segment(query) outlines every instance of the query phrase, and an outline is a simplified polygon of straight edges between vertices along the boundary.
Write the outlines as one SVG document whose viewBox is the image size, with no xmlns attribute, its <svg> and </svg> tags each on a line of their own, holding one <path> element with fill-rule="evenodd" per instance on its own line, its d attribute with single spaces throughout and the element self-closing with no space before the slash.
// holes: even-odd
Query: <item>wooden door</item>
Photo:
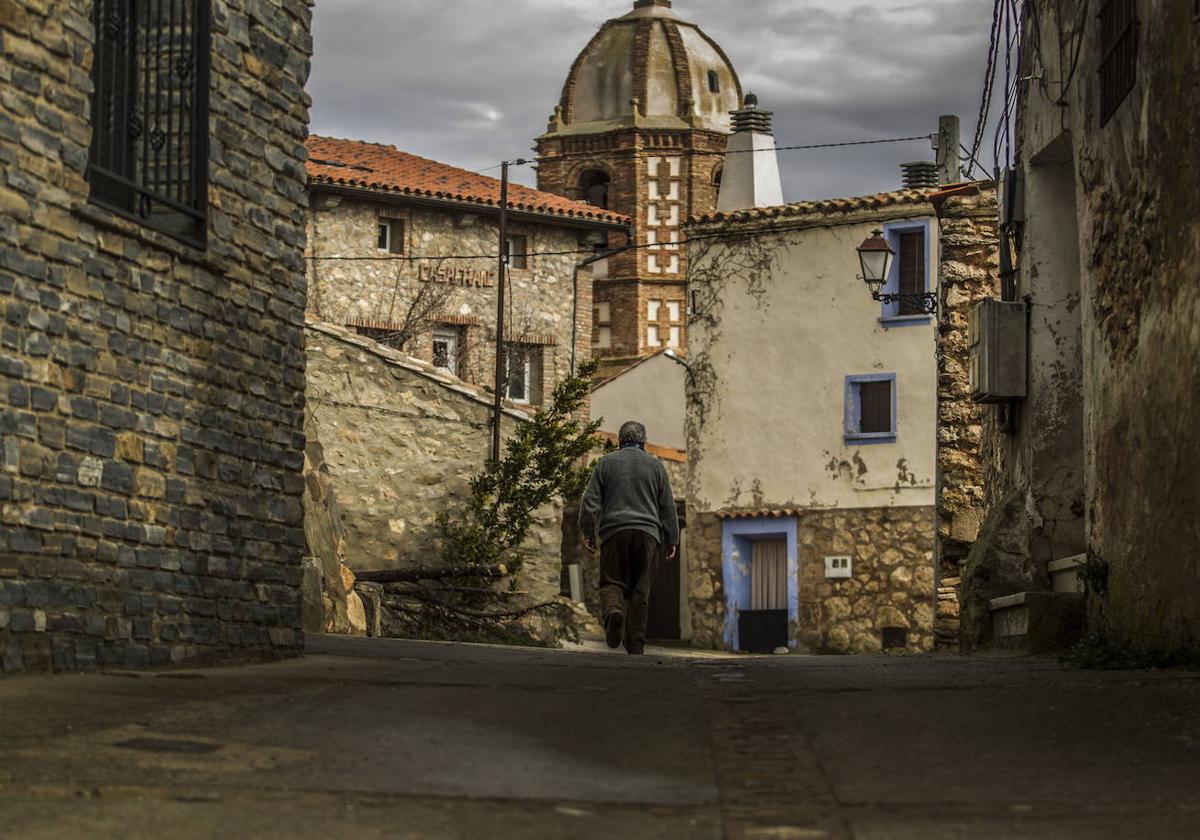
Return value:
<svg viewBox="0 0 1200 840">
<path fill-rule="evenodd" d="M 681 613 L 680 609 L 682 556 L 678 556 L 675 560 L 668 562 L 661 557 L 650 595 L 647 637 L 652 640 L 667 641 L 676 641 L 681 639 Z"/>
</svg>

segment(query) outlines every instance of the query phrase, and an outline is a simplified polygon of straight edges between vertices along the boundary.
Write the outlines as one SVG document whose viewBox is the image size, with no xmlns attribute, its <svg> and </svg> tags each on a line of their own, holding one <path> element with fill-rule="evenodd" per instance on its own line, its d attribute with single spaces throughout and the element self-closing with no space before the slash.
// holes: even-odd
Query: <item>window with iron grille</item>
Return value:
<svg viewBox="0 0 1200 840">
<path fill-rule="evenodd" d="M 93 69 L 93 136 L 88 169 L 92 201 L 180 240 L 204 247 L 207 223 L 210 0 L 94 0 L 93 14 L 96 36 Z"/>
<path fill-rule="evenodd" d="M 1108 122 L 1131 91 L 1136 81 L 1137 71 L 1139 23 L 1137 19 L 1136 0 L 1106 0 L 1099 14 L 1101 48 L 1100 81 L 1100 122 L 1102 126 Z"/>
<path fill-rule="evenodd" d="M 899 293 L 913 296 L 900 301 L 899 315 L 904 316 L 925 314 L 925 310 L 918 296 L 927 292 L 925 245 L 925 232 L 907 232 L 899 234 L 899 245 L 897 257 L 899 276 Z"/>
</svg>

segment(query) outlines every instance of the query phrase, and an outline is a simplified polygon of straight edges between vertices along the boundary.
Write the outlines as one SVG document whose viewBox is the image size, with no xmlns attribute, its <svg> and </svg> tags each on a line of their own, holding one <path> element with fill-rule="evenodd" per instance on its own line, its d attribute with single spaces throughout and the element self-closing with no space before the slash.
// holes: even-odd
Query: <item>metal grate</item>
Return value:
<svg viewBox="0 0 1200 840">
<path fill-rule="evenodd" d="M 88 172 L 93 201 L 179 239 L 203 247 L 206 237 L 210 23 L 210 0 L 95 0 L 93 11 L 96 36 L 93 70 L 93 137 Z"/>
<path fill-rule="evenodd" d="M 1136 83 L 1137 72 L 1139 27 L 1135 0 L 1107 0 L 1099 14 L 1102 61 L 1099 68 L 1100 84 L 1100 125 L 1104 125 L 1110 120 Z"/>
<path fill-rule="evenodd" d="M 901 296 L 898 313 L 903 316 L 924 314 L 925 308 L 920 298 L 926 291 L 925 233 L 921 232 L 900 234 L 899 241 L 898 267 L 899 273 L 899 292 Z"/>
</svg>

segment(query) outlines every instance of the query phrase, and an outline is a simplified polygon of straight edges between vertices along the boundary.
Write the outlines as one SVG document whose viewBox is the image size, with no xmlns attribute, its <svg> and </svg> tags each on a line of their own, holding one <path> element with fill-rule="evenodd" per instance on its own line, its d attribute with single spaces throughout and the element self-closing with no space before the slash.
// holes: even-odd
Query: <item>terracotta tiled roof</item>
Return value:
<svg viewBox="0 0 1200 840">
<path fill-rule="evenodd" d="M 879 193 L 873 195 L 802 202 L 769 207 L 709 214 L 690 218 L 689 223 L 699 225 L 723 222 L 765 220 L 788 217 L 815 216 L 877 210 L 908 205 L 930 204 L 930 198 L 937 190 L 904 189 L 899 191 Z"/>
<path fill-rule="evenodd" d="M 766 509 L 750 511 L 726 511 L 718 512 L 717 516 L 721 519 L 745 519 L 778 518 L 796 517 L 800 514 L 800 510 L 789 508 L 782 508 L 780 509 Z"/>
<path fill-rule="evenodd" d="M 487 207 L 498 207 L 500 197 L 500 180 L 399 151 L 394 146 L 316 136 L 310 136 L 307 141 L 309 156 L 306 166 L 309 178 L 315 183 L 383 191 L 395 194 L 476 204 Z M 628 225 L 629 219 L 613 212 L 520 185 L 509 184 L 509 207 L 513 210 L 555 217 L 618 225 Z"/>
<path fill-rule="evenodd" d="M 663 460 L 681 463 L 686 463 L 687 459 L 686 451 L 674 448 L 651 443 L 646 443 L 645 448 L 646 452 Z M 597 431 L 596 435 L 615 446 L 620 441 L 617 434 L 605 431 Z"/>
</svg>

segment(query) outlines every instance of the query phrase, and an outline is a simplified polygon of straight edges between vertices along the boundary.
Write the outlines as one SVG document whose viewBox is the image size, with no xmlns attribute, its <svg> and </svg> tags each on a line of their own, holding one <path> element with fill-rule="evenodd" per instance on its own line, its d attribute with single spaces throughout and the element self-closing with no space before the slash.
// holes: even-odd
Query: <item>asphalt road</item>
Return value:
<svg viewBox="0 0 1200 840">
<path fill-rule="evenodd" d="M 306 658 L 270 665 L 188 672 L 16 678 L 0 682 L 0 838 L 635 838 L 870 838 L 1090 838 L 1200 838 L 1200 672 L 1080 672 L 1044 660 L 913 658 L 703 657 L 664 652 L 642 658 L 592 651 L 536 651 L 392 641 L 316 638 Z"/>
</svg>

